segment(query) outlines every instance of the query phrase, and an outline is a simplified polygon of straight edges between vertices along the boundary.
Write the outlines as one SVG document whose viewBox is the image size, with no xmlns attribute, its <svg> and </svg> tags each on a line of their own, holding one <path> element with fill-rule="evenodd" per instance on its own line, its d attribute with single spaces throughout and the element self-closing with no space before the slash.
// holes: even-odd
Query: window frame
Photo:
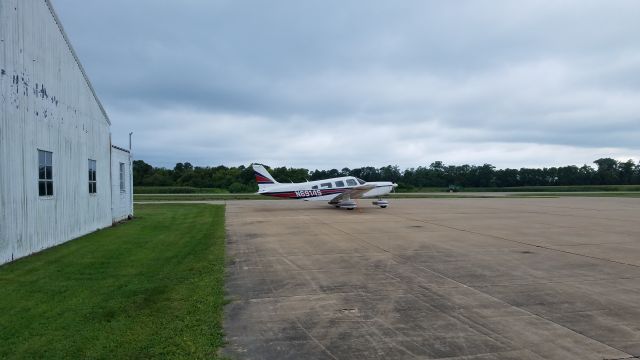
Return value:
<svg viewBox="0 0 640 360">
<path fill-rule="evenodd" d="M 88 159 L 88 176 L 89 194 L 92 195 L 96 195 L 97 193 L 97 161 L 92 159 Z"/>
<path fill-rule="evenodd" d="M 53 152 L 41 149 L 37 149 L 38 159 L 38 178 L 37 182 L 38 186 L 38 196 L 41 198 L 52 198 L 55 193 L 54 189 L 53 168 Z M 41 160 L 41 155 L 45 157 Z"/>
<path fill-rule="evenodd" d="M 120 191 L 121 193 L 125 193 L 126 192 L 125 179 L 125 163 L 121 162 L 119 164 L 119 169 L 120 175 L 119 173 L 120 185 Z"/>
<path fill-rule="evenodd" d="M 345 186 L 345 184 L 343 180 L 337 180 L 339 181 L 335 181 L 335 187 L 338 188 L 344 188 Z"/>
<path fill-rule="evenodd" d="M 326 182 L 328 183 L 324 183 L 320 184 L 320 188 L 332 189 L 331 188 L 333 187 L 331 182 Z"/>
<path fill-rule="evenodd" d="M 358 186 L 358 182 L 354 179 L 348 179 L 346 180 L 347 186 Z"/>
</svg>

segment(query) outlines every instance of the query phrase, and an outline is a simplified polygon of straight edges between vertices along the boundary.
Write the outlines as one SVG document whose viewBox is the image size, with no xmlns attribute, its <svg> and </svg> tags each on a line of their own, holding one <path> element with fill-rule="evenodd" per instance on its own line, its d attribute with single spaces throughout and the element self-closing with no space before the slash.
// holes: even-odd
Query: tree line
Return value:
<svg viewBox="0 0 640 360">
<path fill-rule="evenodd" d="M 501 187 L 599 185 L 640 185 L 640 165 L 631 160 L 624 162 L 609 158 L 601 158 L 593 162 L 594 166 L 585 165 L 541 168 L 499 169 L 492 165 L 447 165 L 440 161 L 436 161 L 429 165 L 402 170 L 397 166 L 348 168 L 324 170 L 310 170 L 301 168 L 274 167 L 269 170 L 278 182 L 302 182 L 342 176 L 354 176 L 369 181 L 377 181 L 386 180 L 398 183 L 400 189 L 410 190 L 414 188 L 460 186 L 458 187 Z M 257 191 L 257 186 L 252 168 L 243 166 L 235 167 L 218 166 L 214 167 L 204 167 L 194 166 L 188 162 L 176 164 L 173 169 L 153 167 L 142 160 L 137 160 L 133 162 L 134 186 L 170 186 L 223 189 L 233 193 Z"/>
</svg>

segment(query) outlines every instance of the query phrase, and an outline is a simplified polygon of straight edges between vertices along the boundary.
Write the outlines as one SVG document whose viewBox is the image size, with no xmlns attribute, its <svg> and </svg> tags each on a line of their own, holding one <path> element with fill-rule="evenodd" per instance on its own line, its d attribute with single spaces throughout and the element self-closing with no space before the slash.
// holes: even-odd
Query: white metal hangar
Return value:
<svg viewBox="0 0 640 360">
<path fill-rule="evenodd" d="M 75 53 L 49 0 L 0 0 L 0 264 L 70 240 L 104 227 L 133 214 L 131 152 L 111 145 L 110 121 Z"/>
</svg>

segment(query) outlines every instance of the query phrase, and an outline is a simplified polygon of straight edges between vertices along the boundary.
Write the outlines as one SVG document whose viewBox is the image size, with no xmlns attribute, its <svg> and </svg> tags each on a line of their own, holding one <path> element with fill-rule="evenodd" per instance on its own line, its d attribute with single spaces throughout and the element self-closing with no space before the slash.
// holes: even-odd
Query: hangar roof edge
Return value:
<svg viewBox="0 0 640 360">
<path fill-rule="evenodd" d="M 129 152 L 131 151 L 126 149 L 112 144 L 111 147 L 124 152 L 129 153 L 131 153 Z"/>
<path fill-rule="evenodd" d="M 96 93 L 91 82 L 84 69 L 69 39 L 58 16 L 57 15 L 51 2 L 51 0 L 44 0 L 52 15 L 64 39 L 82 74 L 98 105 L 108 124 L 111 125 L 110 119 Z"/>
</svg>

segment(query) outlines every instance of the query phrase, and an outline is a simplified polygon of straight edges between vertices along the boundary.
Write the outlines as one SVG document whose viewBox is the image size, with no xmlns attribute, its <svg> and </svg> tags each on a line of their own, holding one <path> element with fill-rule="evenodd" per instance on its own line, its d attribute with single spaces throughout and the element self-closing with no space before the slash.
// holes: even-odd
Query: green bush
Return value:
<svg viewBox="0 0 640 360">
<path fill-rule="evenodd" d="M 253 192 L 251 188 L 250 190 L 249 187 L 238 182 L 235 182 L 229 186 L 229 192 L 232 193 L 248 193 Z"/>
</svg>

